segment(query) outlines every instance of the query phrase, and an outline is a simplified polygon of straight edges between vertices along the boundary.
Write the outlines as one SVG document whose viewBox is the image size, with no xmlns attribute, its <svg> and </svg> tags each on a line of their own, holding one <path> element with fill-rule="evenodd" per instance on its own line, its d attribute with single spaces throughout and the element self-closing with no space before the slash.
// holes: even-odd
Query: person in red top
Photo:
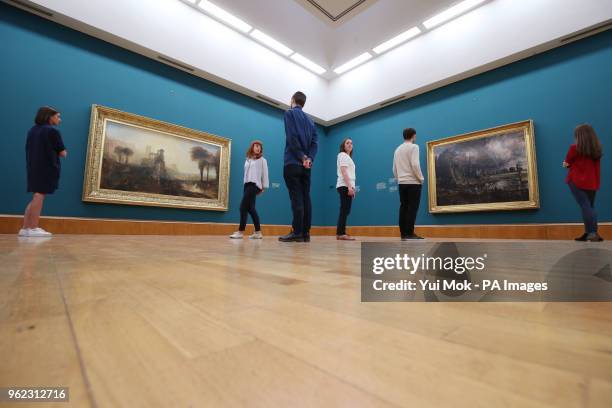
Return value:
<svg viewBox="0 0 612 408">
<path fill-rule="evenodd" d="M 566 181 L 570 189 L 582 211 L 582 215 L 585 227 L 585 233 L 574 240 L 578 241 L 585 241 L 600 242 L 604 240 L 598 235 L 597 214 L 594 206 L 595 202 L 596 191 L 600 189 L 600 161 L 602 154 L 602 146 L 593 128 L 589 124 L 578 125 L 574 133 L 576 143 L 571 145 L 564 161 L 563 166 L 569 169 Z"/>
</svg>

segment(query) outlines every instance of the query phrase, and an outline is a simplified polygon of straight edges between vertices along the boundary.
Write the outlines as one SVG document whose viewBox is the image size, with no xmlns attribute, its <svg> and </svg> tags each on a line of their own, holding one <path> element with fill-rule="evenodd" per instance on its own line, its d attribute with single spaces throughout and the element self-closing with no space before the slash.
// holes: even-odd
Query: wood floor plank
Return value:
<svg viewBox="0 0 612 408">
<path fill-rule="evenodd" d="M 434 406 L 451 403 L 455 406 L 484 406 L 496 402 L 510 406 L 544 405 L 551 402 L 558 406 L 574 406 L 581 401 L 583 389 L 583 377 L 563 370 L 554 369 L 464 347 L 386 327 L 380 324 L 345 317 L 319 309 L 299 305 L 300 320 L 291 320 L 294 311 L 287 305 L 283 310 L 274 312 L 262 309 L 252 309 L 235 314 L 227 319 L 257 337 L 344 379 L 349 382 L 356 381 L 356 385 L 373 393 L 380 392 L 393 402 L 400 405 L 407 401 Z M 427 378 L 433 379 L 437 377 L 451 379 L 435 392 L 433 387 L 439 387 L 438 382 L 425 385 Z M 452 402 L 457 397 L 451 383 L 465 390 L 461 402 Z M 419 383 L 419 387 L 401 387 L 402 383 Z M 323 329 L 315 333 L 310 329 L 315 325 Z M 384 383 L 379 383 L 379 379 L 391 373 Z"/>
<path fill-rule="evenodd" d="M 612 404 L 612 382 L 599 379 L 593 379 L 590 383 L 588 396 L 585 405 L 590 408 L 609 408 Z"/>
<path fill-rule="evenodd" d="M 25 320 L 0 324 L 0 386 L 7 387 L 69 387 L 69 403 L 36 403 L 35 407 L 57 407 L 58 405 L 78 408 L 90 406 L 84 381 L 68 323 L 65 316 L 54 317 L 32 318 Z M 17 402 L 14 406 L 21 407 L 28 406 Z M 0 403 L 2 407 L 9 405 Z"/>
<path fill-rule="evenodd" d="M 177 299 L 158 289 L 142 285 L 135 285 L 128 291 L 121 291 L 121 298 L 130 303 L 131 308 L 142 317 L 187 358 L 193 358 L 252 341 L 252 337 L 243 332 L 238 328 L 232 328 L 222 321 L 187 303 Z"/>
<path fill-rule="evenodd" d="M 392 407 L 393 405 L 335 377 L 264 342 L 257 340 L 197 359 L 193 364 L 196 370 L 208 384 L 224 396 L 225 406 L 257 407 Z"/>
<path fill-rule="evenodd" d="M 36 318 L 61 316 L 65 313 L 59 289 L 55 266 L 50 258 L 49 248 L 43 242 L 38 245 L 27 244 L 2 257 L 0 264 L 0 322 L 18 321 Z"/>
<path fill-rule="evenodd" d="M 587 376 L 610 379 L 612 375 L 612 340 L 592 334 L 575 334 L 573 344 L 571 339 L 563 338 L 563 330 L 551 330 L 543 327 L 540 333 L 528 332 L 529 331 L 517 332 L 511 327 L 499 327 L 494 330 L 469 325 L 465 325 L 446 337 L 446 341 L 469 346 L 477 345 L 481 350 L 547 366 L 569 369 Z M 604 343 L 602 348 L 598 350 L 596 345 Z M 587 349 L 581 348 L 579 344 L 588 345 Z"/>
<path fill-rule="evenodd" d="M 187 360 L 177 349 L 140 315 L 132 309 L 130 303 L 112 299 L 105 299 L 77 305 L 73 309 L 73 321 L 85 365 L 88 371 L 94 397 L 99 407 L 156 407 L 223 406 L 223 397 L 216 391 L 208 388 L 195 371 L 188 369 Z"/>
<path fill-rule="evenodd" d="M 148 284 L 144 280 L 133 279 L 122 274 L 107 270 L 99 270 L 96 277 L 103 282 L 105 277 L 116 286 L 110 291 L 106 290 L 109 286 L 105 286 L 99 299 L 112 299 L 127 305 L 144 319 L 181 352 L 185 357 L 192 358 L 250 341 L 254 338 L 231 328 L 215 317 L 181 299 L 171 295 L 164 289 Z M 76 305 L 75 301 L 78 297 L 71 297 L 75 291 L 72 287 L 67 291 L 67 301 L 70 306 Z M 70 281 L 74 278 L 70 276 L 62 279 Z M 95 299 L 96 295 L 88 298 Z"/>
</svg>

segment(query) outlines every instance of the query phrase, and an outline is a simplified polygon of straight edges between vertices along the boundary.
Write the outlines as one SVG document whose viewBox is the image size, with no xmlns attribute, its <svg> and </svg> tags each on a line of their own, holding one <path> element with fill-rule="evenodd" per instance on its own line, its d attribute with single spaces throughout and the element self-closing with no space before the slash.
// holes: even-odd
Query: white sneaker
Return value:
<svg viewBox="0 0 612 408">
<path fill-rule="evenodd" d="M 23 228 L 19 230 L 18 236 L 23 237 L 28 237 L 30 232 L 30 229 L 27 229 Z"/>
<path fill-rule="evenodd" d="M 235 232 L 229 236 L 232 239 L 242 239 L 243 237 L 243 233 L 241 231 L 237 231 Z"/>
<path fill-rule="evenodd" d="M 251 236 L 250 234 L 249 239 L 263 239 L 263 236 L 261 232 L 259 231 L 255 231 Z"/>
<path fill-rule="evenodd" d="M 31 237 L 48 237 L 52 236 L 52 233 L 48 232 L 41 228 L 37 228 L 33 229 L 30 229 L 28 232 L 28 236 Z"/>
</svg>

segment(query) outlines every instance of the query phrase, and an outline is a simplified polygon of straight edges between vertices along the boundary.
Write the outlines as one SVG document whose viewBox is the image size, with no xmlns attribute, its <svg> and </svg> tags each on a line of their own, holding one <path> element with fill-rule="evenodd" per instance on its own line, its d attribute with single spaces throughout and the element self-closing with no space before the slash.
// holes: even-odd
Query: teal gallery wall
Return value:
<svg viewBox="0 0 612 408">
<path fill-rule="evenodd" d="M 59 126 L 70 156 L 63 163 L 59 190 L 46 200 L 42 215 L 107 218 L 221 222 L 237 222 L 240 218 L 238 209 L 241 198 L 244 156 L 252 139 L 263 140 L 270 171 L 270 182 L 280 184 L 258 198 L 258 208 L 262 222 L 270 224 L 290 224 L 289 199 L 282 175 L 284 144 L 283 111 L 202 79 L 7 5 L 0 2 L 0 54 L 2 58 L 0 65 L 0 110 L 2 114 L 0 147 L 0 167 L 3 187 L 0 214 L 21 214 L 27 202 L 24 147 L 25 137 L 38 107 L 44 105 L 52 105 L 62 111 L 63 123 Z M 219 135 L 232 140 L 229 211 L 223 212 L 91 203 L 82 202 L 81 197 L 91 109 L 91 104 L 98 104 Z M 322 216 L 319 188 L 313 188 L 314 215 Z M 313 168 L 313 185 L 319 186 L 323 168 Z M 319 128 L 320 139 L 325 129 Z"/>
<path fill-rule="evenodd" d="M 567 172 L 561 165 L 569 146 L 573 141 L 573 130 L 576 125 L 587 122 L 594 126 L 604 146 L 604 157 L 601 164 L 602 186 L 596 201 L 600 221 L 612 221 L 612 190 L 609 183 L 612 178 L 612 58 L 612 29 L 597 35 L 456 83 L 331 127 L 326 138 L 326 163 L 333 163 L 341 142 L 345 137 L 352 137 L 355 147 L 354 154 L 357 170 L 357 183 L 361 189 L 354 202 L 349 221 L 351 225 L 391 225 L 396 223 L 399 203 L 398 192 L 389 190 L 394 149 L 402 142 L 402 130 L 407 127 L 415 127 L 421 154 L 421 165 L 427 180 L 426 142 L 465 133 L 530 119 L 534 121 L 541 209 L 532 211 L 488 212 L 453 214 L 429 214 L 426 187 L 424 186 L 417 223 L 422 225 L 443 224 L 553 223 L 558 222 L 581 222 L 580 213 L 564 181 Z M 324 185 L 325 224 L 333 224 L 337 216 L 337 193 L 332 187 L 335 179 L 331 168 L 325 172 Z M 387 183 L 387 189 L 376 190 L 377 183 Z M 406 66 L 406 75 L 410 75 L 411 66 Z"/>
<path fill-rule="evenodd" d="M 64 120 L 61 130 L 70 155 L 63 165 L 59 191 L 45 202 L 44 215 L 102 218 L 226 222 L 238 222 L 238 207 L 242 192 L 242 169 L 244 153 L 252 139 L 262 139 L 270 166 L 270 182 L 280 184 L 257 199 L 262 222 L 269 224 L 289 224 L 291 216 L 288 196 L 282 177 L 284 138 L 282 111 L 204 80 L 83 34 L 0 3 L 0 39 L 0 51 L 3 61 L 0 65 L 0 109 L 2 113 L 0 148 L 0 168 L 3 184 L 0 214 L 21 214 L 28 199 L 25 189 L 24 141 L 37 107 L 47 104 L 60 108 Z M 398 203 L 397 192 L 375 188 L 379 182 L 389 183 L 393 150 L 401 141 L 401 129 L 411 126 L 418 130 L 422 167 L 426 170 L 425 141 L 527 119 L 534 119 L 542 209 L 535 211 L 429 215 L 425 193 L 417 222 L 423 224 L 558 222 L 579 222 L 579 213 L 563 181 L 565 171 L 560 166 L 576 124 L 586 122 L 593 124 L 606 147 L 611 145 L 612 124 L 610 104 L 612 93 L 612 30 L 595 36 L 460 82 L 325 129 L 319 126 L 320 152 L 313 171 L 313 224 L 334 225 L 337 214 L 337 194 L 335 190 L 335 158 L 341 138 L 352 136 L 356 147 L 355 158 L 360 189 L 349 220 L 352 225 L 395 225 Z M 232 138 L 232 156 L 229 212 L 221 212 L 85 203 L 81 199 L 91 104 L 95 103 Z M 612 220 L 612 193 L 605 187 L 611 171 L 605 156 L 602 165 L 603 188 L 598 197 L 600 221 Z"/>
</svg>

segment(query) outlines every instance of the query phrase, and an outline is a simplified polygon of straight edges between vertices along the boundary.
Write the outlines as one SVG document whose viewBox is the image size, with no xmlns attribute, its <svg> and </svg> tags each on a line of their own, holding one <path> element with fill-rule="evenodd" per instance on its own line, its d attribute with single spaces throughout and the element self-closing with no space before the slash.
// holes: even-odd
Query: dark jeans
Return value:
<svg viewBox="0 0 612 408">
<path fill-rule="evenodd" d="M 311 175 L 311 170 L 299 165 L 286 165 L 284 168 L 284 179 L 288 189 L 291 202 L 293 217 L 292 225 L 293 233 L 297 235 L 306 235 L 310 234 L 312 211 L 310 195 Z"/>
<path fill-rule="evenodd" d="M 261 191 L 254 182 L 244 183 L 244 192 L 240 207 L 240 223 L 239 230 L 243 232 L 246 228 L 247 220 L 247 213 L 250 214 L 253 220 L 255 231 L 260 231 L 260 222 L 258 214 L 255 207 L 257 194 Z"/>
<path fill-rule="evenodd" d="M 343 186 L 336 188 L 339 194 L 340 202 L 340 210 L 337 224 L 337 228 L 336 235 L 340 236 L 346 234 L 346 226 L 347 218 L 350 213 L 353 197 L 349 196 L 348 192 L 348 188 Z"/>
<path fill-rule="evenodd" d="M 400 205 L 399 216 L 399 225 L 401 236 L 404 237 L 414 235 L 414 229 L 416 216 L 419 208 L 422 185 L 418 184 L 399 184 Z"/>
<path fill-rule="evenodd" d="M 596 191 L 594 190 L 584 190 L 579 188 L 569 181 L 568 185 L 578 204 L 581 208 L 583 221 L 585 226 L 585 233 L 596 233 L 598 229 L 597 222 L 597 213 L 594 206 Z"/>
</svg>

